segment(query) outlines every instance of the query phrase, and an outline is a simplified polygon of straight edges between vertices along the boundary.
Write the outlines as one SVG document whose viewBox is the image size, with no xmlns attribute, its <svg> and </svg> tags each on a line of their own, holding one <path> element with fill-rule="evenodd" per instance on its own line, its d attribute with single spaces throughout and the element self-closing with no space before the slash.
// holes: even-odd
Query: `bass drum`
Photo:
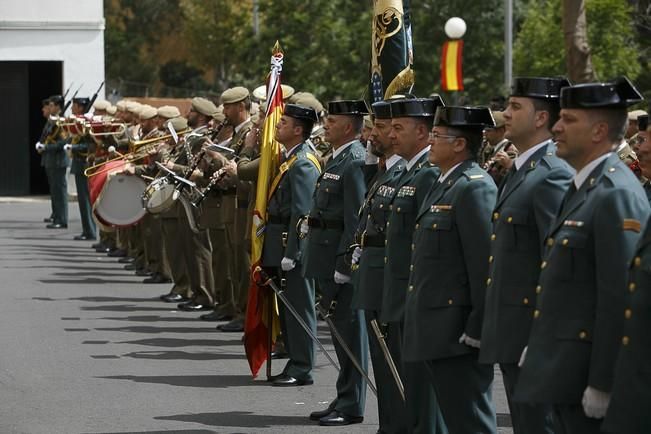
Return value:
<svg viewBox="0 0 651 434">
<path fill-rule="evenodd" d="M 162 213 L 168 210 L 172 207 L 179 196 L 179 192 L 175 187 L 168 177 L 162 177 L 154 180 L 147 186 L 142 196 L 142 206 L 151 214 L 157 214 Z"/>
<path fill-rule="evenodd" d="M 142 205 L 141 198 L 146 187 L 146 183 L 140 178 L 136 176 L 119 173 L 109 175 L 104 186 L 93 207 L 94 213 L 98 220 L 103 224 L 115 227 L 128 227 L 136 224 L 143 218 L 146 212 Z"/>
</svg>

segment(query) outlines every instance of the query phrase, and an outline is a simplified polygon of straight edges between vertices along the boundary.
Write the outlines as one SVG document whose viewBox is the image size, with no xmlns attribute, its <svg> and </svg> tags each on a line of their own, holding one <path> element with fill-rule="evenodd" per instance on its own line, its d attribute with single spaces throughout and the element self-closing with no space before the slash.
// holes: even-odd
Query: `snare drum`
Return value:
<svg viewBox="0 0 651 434">
<path fill-rule="evenodd" d="M 142 205 L 148 213 L 155 214 L 162 213 L 170 209 L 178 198 L 179 192 L 175 187 L 168 177 L 163 177 L 154 180 L 147 186 L 142 196 Z"/>
<path fill-rule="evenodd" d="M 136 176 L 119 173 L 109 175 L 103 188 L 94 205 L 93 210 L 95 215 L 101 223 L 116 227 L 126 227 L 131 226 L 139 222 L 144 216 L 146 212 L 142 205 L 141 198 L 146 187 L 146 183 L 140 178 Z"/>
</svg>

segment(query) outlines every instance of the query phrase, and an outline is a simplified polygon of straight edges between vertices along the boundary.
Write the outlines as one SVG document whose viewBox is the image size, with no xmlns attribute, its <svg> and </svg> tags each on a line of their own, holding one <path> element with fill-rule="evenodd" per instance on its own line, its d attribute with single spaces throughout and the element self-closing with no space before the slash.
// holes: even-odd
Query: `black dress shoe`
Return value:
<svg viewBox="0 0 651 434">
<path fill-rule="evenodd" d="M 177 308 L 180 310 L 185 311 L 191 312 L 200 311 L 210 310 L 214 308 L 212 306 L 204 305 L 200 303 L 196 303 L 194 300 L 190 300 L 190 301 L 183 303 L 178 304 Z"/>
<path fill-rule="evenodd" d="M 244 321 L 241 319 L 234 319 L 228 323 L 218 326 L 217 325 L 217 329 L 223 332 L 243 332 L 244 330 Z"/>
<path fill-rule="evenodd" d="M 312 412 L 309 417 L 312 420 L 318 421 L 319 420 L 323 417 L 327 416 L 333 412 L 336 404 L 336 400 L 332 401 L 326 409 Z"/>
<path fill-rule="evenodd" d="M 47 217 L 49 218 L 44 218 L 43 221 L 45 223 L 52 223 L 54 221 L 53 217 Z"/>
<path fill-rule="evenodd" d="M 145 278 L 142 283 L 149 284 L 155 284 L 170 283 L 171 281 L 170 279 L 159 273 L 154 273 L 151 277 Z"/>
<path fill-rule="evenodd" d="M 93 236 L 90 236 L 83 234 L 72 237 L 74 240 L 83 241 L 93 240 L 97 239 Z"/>
<path fill-rule="evenodd" d="M 272 351 L 271 354 L 271 358 L 276 360 L 279 359 L 285 359 L 289 357 L 288 353 L 285 351 Z"/>
<path fill-rule="evenodd" d="M 135 271 L 137 267 L 136 267 L 135 263 L 128 263 L 130 264 L 126 264 L 123 268 L 128 271 Z"/>
<path fill-rule="evenodd" d="M 99 247 L 94 250 L 99 253 L 107 253 L 111 251 L 112 250 L 108 247 L 102 246 Z"/>
<path fill-rule="evenodd" d="M 162 301 L 169 303 L 182 303 L 191 300 L 179 294 L 173 293 L 169 293 L 164 295 L 160 297 Z"/>
<path fill-rule="evenodd" d="M 342 426 L 359 423 L 363 422 L 363 416 L 350 416 L 340 412 L 334 409 L 330 414 L 319 419 L 319 425 L 324 426 Z"/>
<path fill-rule="evenodd" d="M 287 387 L 309 385 L 311 385 L 315 382 L 311 379 L 302 380 L 285 374 L 281 375 L 272 380 L 272 386 L 283 387 Z"/>
<path fill-rule="evenodd" d="M 143 269 L 136 269 L 135 274 L 137 276 L 151 276 L 153 273 L 150 271 L 146 269 L 142 268 Z"/>
<path fill-rule="evenodd" d="M 101 247 L 105 247 L 104 246 L 101 241 L 100 242 L 92 244 L 91 247 L 93 249 L 97 249 Z"/>
<path fill-rule="evenodd" d="M 68 227 L 68 225 L 67 224 L 59 223 L 52 223 L 47 225 L 46 224 L 46 228 L 51 229 L 67 229 Z"/>
<path fill-rule="evenodd" d="M 128 256 L 127 255 L 127 253 L 125 250 L 121 249 L 116 249 L 111 251 L 106 255 L 109 257 L 115 257 L 119 258 Z"/>
<path fill-rule="evenodd" d="M 124 257 L 120 258 L 119 258 L 117 262 L 120 263 L 125 264 L 129 264 L 135 261 L 135 258 L 127 256 Z"/>
</svg>

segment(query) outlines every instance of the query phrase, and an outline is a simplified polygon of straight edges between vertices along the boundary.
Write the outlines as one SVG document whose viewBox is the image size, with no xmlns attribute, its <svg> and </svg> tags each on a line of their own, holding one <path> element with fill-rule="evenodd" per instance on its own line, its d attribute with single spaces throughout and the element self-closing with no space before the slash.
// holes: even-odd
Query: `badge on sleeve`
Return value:
<svg viewBox="0 0 651 434">
<path fill-rule="evenodd" d="M 641 224 L 639 220 L 633 219 L 624 219 L 623 222 L 623 230 L 625 231 L 629 230 L 638 233 L 641 231 Z"/>
</svg>

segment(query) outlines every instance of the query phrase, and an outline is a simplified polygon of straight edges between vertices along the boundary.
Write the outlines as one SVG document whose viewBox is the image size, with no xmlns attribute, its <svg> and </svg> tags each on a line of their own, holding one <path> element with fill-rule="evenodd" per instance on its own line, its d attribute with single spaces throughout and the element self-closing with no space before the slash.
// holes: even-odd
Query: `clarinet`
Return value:
<svg viewBox="0 0 651 434">
<path fill-rule="evenodd" d="M 197 190 L 197 197 L 190 202 L 195 208 L 199 206 L 203 201 L 207 195 L 218 182 L 225 176 L 226 172 L 226 168 L 224 167 L 214 173 L 206 187 L 202 190 Z"/>
</svg>

